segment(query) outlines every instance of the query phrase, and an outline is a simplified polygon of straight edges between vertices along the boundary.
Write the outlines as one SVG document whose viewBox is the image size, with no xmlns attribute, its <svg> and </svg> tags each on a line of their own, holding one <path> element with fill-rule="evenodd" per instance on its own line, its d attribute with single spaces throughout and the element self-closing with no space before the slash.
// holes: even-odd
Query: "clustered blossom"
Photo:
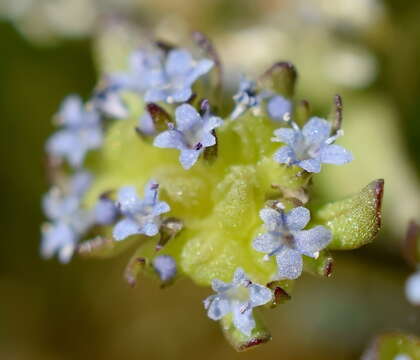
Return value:
<svg viewBox="0 0 420 360">
<path fill-rule="evenodd" d="M 113 237 L 118 241 L 122 240 L 131 235 L 138 234 L 143 234 L 149 236 L 154 236 L 158 234 L 161 223 L 161 219 L 160 215 L 169 211 L 171 207 L 165 202 L 159 201 L 158 194 L 158 185 L 155 181 L 151 181 L 145 186 L 144 195 L 144 199 L 140 199 L 137 195 L 135 187 L 131 186 L 127 186 L 120 189 L 118 193 L 117 205 L 120 211 L 123 215 L 123 219 L 117 222 L 113 230 Z"/>
<path fill-rule="evenodd" d="M 135 186 L 124 186 L 102 194 L 90 211 L 82 208 L 82 199 L 91 184 L 91 176 L 82 170 L 86 153 L 101 146 L 103 133 L 102 116 L 120 119 L 129 117 L 129 110 L 123 100 L 122 92 L 128 90 L 142 97 L 147 109 L 140 118 L 136 131 L 144 137 L 153 137 L 153 146 L 180 150 L 179 161 L 184 170 L 192 168 L 205 151 L 217 145 L 216 130 L 224 124 L 222 118 L 212 115 L 208 100 L 201 101 L 200 111 L 193 104 L 193 86 L 197 79 L 209 72 L 214 65 L 214 61 L 207 59 L 196 60 L 185 49 L 173 49 L 165 51 L 157 48 L 136 50 L 130 57 L 128 71 L 108 74 L 101 87 L 94 93 L 86 107 L 79 97 L 71 96 L 65 99 L 58 114 L 59 124 L 63 127 L 47 141 L 47 150 L 50 156 L 66 159 L 76 173 L 64 190 L 55 186 L 43 199 L 43 207 L 49 222 L 44 225 L 41 251 L 44 257 L 50 257 L 56 253 L 62 262 L 69 261 L 83 234 L 94 225 L 111 226 L 114 241 L 121 241 L 132 235 L 160 236 L 158 250 L 182 228 L 182 219 L 162 217 L 171 210 L 170 204 L 159 200 L 159 184 L 152 179 L 145 186 L 143 199 L 139 197 Z M 266 114 L 277 123 L 291 125 L 291 128 L 280 128 L 275 131 L 273 141 L 286 144 L 274 154 L 274 160 L 282 164 L 299 166 L 308 172 L 319 173 L 322 163 L 343 164 L 352 160 L 351 154 L 340 146 L 333 144 L 340 132 L 331 135 L 331 124 L 325 120 L 313 116 L 301 130 L 292 120 L 292 102 L 280 94 L 258 89 L 255 82 L 244 79 L 240 82 L 238 93 L 234 96 L 235 106 L 229 118 L 234 121 L 249 109 L 260 109 L 264 105 Z M 327 247 L 332 238 L 331 231 L 323 226 L 316 226 L 308 230 L 303 230 L 311 220 L 309 210 L 300 206 L 287 211 L 265 207 L 260 212 L 266 231 L 251 241 L 254 250 L 264 253 L 267 261 L 274 257 L 277 264 L 277 272 L 272 280 L 295 279 L 301 275 L 303 268 L 303 256 L 318 258 L 319 252 Z M 213 278 L 212 287 L 216 294 L 209 296 L 204 302 L 209 318 L 219 320 L 230 314 L 234 325 L 243 335 L 250 336 L 256 325 L 252 310 L 273 300 L 273 293 L 270 288 L 252 282 L 241 268 L 236 268 L 231 284 Z M 176 259 L 168 255 L 154 256 L 151 266 L 164 284 L 170 283 L 177 275 Z M 174 119 L 166 111 L 167 107 L 174 109 Z M 155 102 L 178 105 L 173 107 Z M 154 110 L 163 117 L 155 117 Z"/>
<path fill-rule="evenodd" d="M 316 226 L 309 230 L 302 230 L 308 223 L 310 219 L 310 214 L 309 210 L 303 207 L 297 207 L 286 213 L 280 209 L 267 208 L 260 210 L 260 217 L 264 222 L 267 232 L 257 237 L 253 242 L 253 246 L 255 250 L 265 253 L 267 257 L 275 256 L 278 268 L 277 279 L 296 279 L 301 275 L 303 267 L 302 255 L 314 258 L 318 257 L 320 251 L 324 249 L 331 240 L 332 236 L 331 231 L 323 226 Z"/>
<path fill-rule="evenodd" d="M 213 133 L 214 129 L 222 125 L 223 121 L 220 117 L 211 116 L 208 111 L 202 116 L 196 111 L 194 107 L 188 104 L 183 104 L 176 108 L 175 114 L 176 120 L 176 126 L 159 134 L 154 141 L 154 145 L 161 148 L 174 148 L 180 150 L 180 155 L 179 159 L 184 169 L 190 169 L 195 163 L 205 148 L 216 145 L 216 139 Z"/>
<path fill-rule="evenodd" d="M 61 158 L 66 158 L 71 166 L 78 168 L 82 166 L 86 153 L 90 150 L 99 148 L 102 143 L 102 129 L 100 117 L 96 111 L 86 109 L 78 96 L 69 96 L 64 101 L 58 115 L 58 122 L 63 127 L 48 139 L 46 147 L 49 154 Z"/>
<path fill-rule="evenodd" d="M 219 320 L 231 313 L 233 318 L 233 323 L 237 329 L 241 331 L 244 335 L 250 336 L 252 331 L 255 327 L 255 321 L 253 317 L 253 308 L 263 305 L 271 301 L 273 296 L 271 290 L 264 286 L 252 283 L 243 270 L 239 267 L 235 272 L 231 283 L 226 283 L 215 278 L 212 283 L 212 288 L 217 294 L 210 296 L 203 302 L 209 317 L 214 320 Z"/>
<path fill-rule="evenodd" d="M 352 161 L 352 156 L 350 152 L 338 145 L 333 144 L 338 135 L 331 136 L 331 124 L 325 120 L 317 117 L 313 117 L 300 129 L 294 124 L 293 128 L 280 128 L 275 131 L 273 141 L 287 144 L 282 147 L 274 154 L 274 158 L 277 162 L 288 165 L 296 165 L 309 172 L 316 173 L 320 172 L 322 163 L 341 165 Z"/>
</svg>

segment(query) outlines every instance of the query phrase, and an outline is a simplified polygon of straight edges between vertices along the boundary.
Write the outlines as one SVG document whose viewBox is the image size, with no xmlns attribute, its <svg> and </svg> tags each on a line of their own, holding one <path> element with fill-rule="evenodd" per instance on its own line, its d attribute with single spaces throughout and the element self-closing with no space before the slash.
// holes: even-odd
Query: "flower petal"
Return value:
<svg viewBox="0 0 420 360">
<path fill-rule="evenodd" d="M 79 197 L 84 195 L 85 193 L 89 188 L 92 182 L 93 177 L 92 176 L 88 171 L 79 171 L 71 178 L 70 189 L 70 193 L 74 195 Z"/>
<path fill-rule="evenodd" d="M 247 308 L 247 304 L 239 303 L 235 302 L 232 309 L 233 315 L 233 323 L 237 329 L 247 336 L 250 336 L 256 324 L 253 317 L 252 308 L 249 303 Z"/>
<path fill-rule="evenodd" d="M 292 105 L 290 101 L 283 97 L 283 96 L 278 95 L 273 97 L 268 101 L 267 107 L 267 111 L 269 115 L 273 120 L 280 121 L 284 121 L 284 116 L 286 113 L 290 113 L 292 109 Z"/>
<path fill-rule="evenodd" d="M 316 158 L 305 160 L 300 161 L 295 165 L 297 165 L 308 172 L 317 173 L 319 173 L 321 170 L 321 162 L 319 158 L 318 157 Z"/>
<path fill-rule="evenodd" d="M 140 230 L 138 224 L 133 220 L 126 218 L 121 220 L 114 226 L 113 231 L 113 237 L 118 241 L 124 240 L 126 238 L 131 235 L 138 234 L 140 233 Z"/>
<path fill-rule="evenodd" d="M 149 112 L 147 112 L 141 116 L 139 120 L 138 129 L 144 134 L 150 136 L 154 135 L 156 132 L 156 128 L 152 118 Z"/>
<path fill-rule="evenodd" d="M 179 130 L 182 132 L 188 131 L 201 124 L 202 120 L 200 115 L 194 107 L 188 104 L 182 104 L 176 108 L 175 113 L 177 128 Z"/>
<path fill-rule="evenodd" d="M 303 126 L 302 132 L 308 143 L 315 144 L 320 144 L 326 141 L 330 135 L 331 130 L 331 126 L 330 122 L 318 117 L 313 117 Z"/>
<path fill-rule="evenodd" d="M 147 223 L 142 227 L 140 227 L 138 232 L 146 235 L 150 237 L 157 235 L 159 232 L 159 224 L 156 224 L 158 223 L 152 221 Z"/>
<path fill-rule="evenodd" d="M 323 226 L 320 225 L 308 230 L 297 231 L 294 235 L 297 250 L 307 256 L 316 257 L 316 253 L 322 250 L 328 245 L 332 238 L 332 234 L 330 230 Z"/>
<path fill-rule="evenodd" d="M 152 211 L 152 215 L 157 216 L 158 216 L 169 211 L 170 211 L 170 207 L 166 202 L 160 201 L 154 206 Z"/>
<path fill-rule="evenodd" d="M 165 68 L 167 73 L 171 76 L 176 76 L 180 75 L 185 74 L 190 70 L 194 63 L 193 59 L 191 55 L 188 51 L 181 49 L 175 49 L 170 51 L 167 57 Z"/>
<path fill-rule="evenodd" d="M 287 224 L 285 222 L 286 218 L 278 211 L 274 209 L 270 208 L 264 208 L 260 210 L 259 214 L 260 218 L 264 221 L 265 226 L 268 230 L 273 231 L 278 229 L 278 227 L 282 227 Z"/>
<path fill-rule="evenodd" d="M 338 145 L 332 144 L 333 145 L 322 146 L 320 154 L 321 162 L 331 164 L 340 165 L 348 163 L 353 160 L 353 156 L 349 151 L 342 147 Z"/>
<path fill-rule="evenodd" d="M 67 130 L 60 130 L 52 135 L 47 141 L 46 148 L 47 152 L 55 156 L 60 156 L 58 157 L 66 156 L 75 148 L 79 147 L 79 142 L 77 137 L 73 131 Z"/>
<path fill-rule="evenodd" d="M 232 285 L 239 285 L 244 281 L 248 280 L 248 278 L 243 269 L 241 268 L 237 268 L 234 273 L 232 281 Z"/>
<path fill-rule="evenodd" d="M 45 258 L 50 258 L 55 254 L 53 253 L 58 253 L 60 261 L 63 263 L 67 263 L 70 259 L 73 253 L 77 240 L 78 240 L 76 235 L 69 225 L 63 222 L 59 222 L 54 224 L 48 225 L 48 229 L 43 232 L 41 247 L 41 255 Z"/>
<path fill-rule="evenodd" d="M 182 149 L 179 158 L 180 162 L 184 169 L 188 170 L 189 169 L 194 165 L 200 155 L 202 151 L 196 150 L 186 149 Z"/>
<path fill-rule="evenodd" d="M 214 66 L 214 62 L 212 60 L 208 59 L 202 59 L 196 64 L 195 64 L 194 68 L 190 71 L 185 80 L 185 83 L 191 85 L 201 76 L 205 74 L 210 71 L 210 69 Z"/>
<path fill-rule="evenodd" d="M 300 206 L 295 208 L 294 208 L 289 212 L 286 215 L 286 223 L 289 230 L 293 231 L 297 231 L 302 229 L 307 225 L 310 220 L 310 214 L 309 210 L 304 207 Z"/>
<path fill-rule="evenodd" d="M 216 292 L 223 292 L 228 290 L 233 287 L 232 286 L 232 285 L 228 283 L 226 283 L 218 279 L 213 279 L 212 282 L 212 289 Z"/>
<path fill-rule="evenodd" d="M 206 119 L 203 129 L 204 132 L 210 132 L 214 129 L 223 125 L 223 120 L 219 117 L 215 116 L 211 116 Z"/>
<path fill-rule="evenodd" d="M 184 86 L 180 87 L 176 86 L 177 87 L 172 87 L 169 93 L 168 94 L 166 101 L 169 103 L 177 103 L 184 102 L 191 98 L 192 94 L 191 86 L 187 85 L 189 86 Z"/>
<path fill-rule="evenodd" d="M 95 222 L 102 225 L 107 225 L 112 224 L 115 220 L 117 216 L 117 209 L 114 202 L 112 200 L 108 199 L 104 198 L 106 199 L 99 199 L 94 209 Z"/>
<path fill-rule="evenodd" d="M 274 236 L 270 233 L 266 233 L 254 239 L 253 244 L 253 248 L 257 251 L 265 253 L 270 254 L 281 248 L 281 242 L 279 238 Z"/>
<path fill-rule="evenodd" d="M 70 95 L 65 98 L 60 107 L 58 115 L 63 124 L 64 125 L 72 127 L 73 126 L 79 126 L 83 121 L 83 103 L 81 99 L 78 95 Z"/>
<path fill-rule="evenodd" d="M 207 312 L 208 317 L 213 320 L 219 320 L 229 313 L 231 310 L 230 302 L 226 297 L 219 295 L 212 295 L 205 300 L 204 304 L 208 311 Z"/>
<path fill-rule="evenodd" d="M 154 258 L 153 262 L 153 266 L 159 275 L 160 279 L 164 282 L 166 282 L 174 278 L 176 274 L 176 263 L 173 257 L 168 255 L 161 255 Z"/>
<path fill-rule="evenodd" d="M 291 249 L 285 246 L 280 253 L 276 255 L 276 259 L 278 267 L 278 273 L 279 279 L 295 279 L 299 277 L 302 272 L 303 264 L 302 255 L 298 251 Z"/>
<path fill-rule="evenodd" d="M 123 186 L 118 192 L 117 199 L 117 203 L 120 209 L 124 213 L 134 213 L 138 211 L 142 208 L 142 201 L 137 195 L 137 189 L 133 186 Z"/>
<path fill-rule="evenodd" d="M 167 90 L 159 87 L 155 87 L 148 90 L 147 90 L 144 96 L 144 101 L 147 103 L 153 102 L 166 101 L 168 94 Z"/>
<path fill-rule="evenodd" d="M 273 157 L 276 162 L 280 163 L 290 165 L 295 163 L 297 160 L 295 153 L 291 147 L 286 145 L 277 150 Z"/>
<path fill-rule="evenodd" d="M 249 287 L 250 295 L 251 306 L 254 307 L 263 305 L 271 301 L 273 294 L 272 296 L 272 291 L 268 288 L 267 287 L 252 283 Z"/>
<path fill-rule="evenodd" d="M 287 128 L 279 128 L 274 131 L 274 134 L 279 141 L 291 146 L 295 143 L 296 139 L 299 135 L 298 134 L 295 130 Z"/>
<path fill-rule="evenodd" d="M 167 130 L 158 135 L 154 140 L 154 141 L 153 145 L 160 148 L 171 148 L 182 149 L 186 148 L 186 146 L 184 140 L 184 135 L 180 132 L 176 130 Z"/>
</svg>

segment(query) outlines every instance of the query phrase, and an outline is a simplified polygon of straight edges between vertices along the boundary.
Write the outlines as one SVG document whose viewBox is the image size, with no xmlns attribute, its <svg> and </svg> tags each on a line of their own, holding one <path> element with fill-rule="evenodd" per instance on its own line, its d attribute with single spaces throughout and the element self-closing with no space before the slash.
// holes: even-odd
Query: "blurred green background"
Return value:
<svg viewBox="0 0 420 360">
<path fill-rule="evenodd" d="M 0 359 L 14 360 L 87 359 L 331 359 L 358 359 L 370 340 L 379 332 L 399 330 L 420 335 L 420 310 L 408 304 L 404 296 L 404 280 L 411 271 L 402 258 L 400 248 L 408 219 L 420 217 L 420 128 L 418 114 L 420 103 L 420 4 L 414 0 L 396 1 L 359 0 L 355 1 L 216 0 L 192 1 L 89 0 L 63 1 L 31 0 L 0 0 L 0 129 L 2 206 L 1 211 L 2 237 L 0 248 Z M 334 276 L 327 280 L 305 276 L 297 284 L 292 301 L 267 314 L 267 322 L 272 330 L 273 341 L 253 351 L 237 354 L 229 347 L 215 323 L 207 319 L 201 302 L 209 293 L 209 289 L 199 288 L 186 279 L 163 291 L 152 281 L 144 278 L 136 289 L 129 288 L 121 278 L 128 256 L 102 261 L 76 259 L 66 266 L 39 258 L 40 225 L 43 220 L 39 202 L 47 187 L 44 164 L 44 141 L 53 130 L 50 120 L 65 95 L 76 92 L 87 98 L 97 79 L 93 49 L 97 36 L 102 36 L 104 25 L 118 23 L 123 19 L 149 29 L 162 38 L 182 44 L 191 30 L 201 29 L 215 42 L 225 63 L 225 76 L 228 87 L 242 70 L 255 76 L 277 60 L 292 60 L 299 70 L 298 97 L 310 100 L 317 115 L 328 115 L 333 96 L 337 91 L 344 96 L 346 136 L 341 142 L 354 152 L 356 160 L 349 166 L 337 168 L 328 167 L 315 184 L 315 190 L 324 201 L 355 192 L 375 178 L 385 177 L 384 227 L 375 243 L 350 253 L 337 254 Z"/>
</svg>

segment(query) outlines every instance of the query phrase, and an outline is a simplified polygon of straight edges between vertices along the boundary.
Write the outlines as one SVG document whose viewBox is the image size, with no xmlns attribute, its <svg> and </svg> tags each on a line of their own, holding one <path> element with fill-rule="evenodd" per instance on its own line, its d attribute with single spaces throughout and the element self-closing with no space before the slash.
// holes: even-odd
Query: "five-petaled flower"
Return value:
<svg viewBox="0 0 420 360">
<path fill-rule="evenodd" d="M 50 221 L 42 227 L 42 234 L 41 253 L 44 258 L 51 258 L 56 252 L 62 263 L 67 263 L 71 258 L 78 242 L 83 233 L 92 225 L 92 218 L 89 212 L 81 208 L 81 199 L 90 185 L 91 179 L 90 175 L 86 172 L 79 172 L 71 178 L 64 191 L 58 187 L 54 187 L 43 197 L 43 207 L 45 214 Z"/>
<path fill-rule="evenodd" d="M 144 97 L 145 102 L 156 102 L 163 101 L 169 103 L 178 103 L 187 101 L 191 97 L 192 93 L 191 87 L 198 78 L 210 71 L 214 64 L 212 60 L 208 59 L 194 60 L 188 51 L 181 49 L 174 49 L 169 52 L 165 61 L 160 70 L 153 74 L 153 81 L 150 81 Z"/>
<path fill-rule="evenodd" d="M 85 157 L 86 152 L 90 150 L 99 148 L 102 143 L 102 128 L 99 114 L 95 111 L 86 109 L 78 96 L 69 96 L 64 101 L 59 112 L 58 117 L 59 124 L 64 127 L 49 138 L 46 145 L 48 153 L 54 156 L 67 158 L 70 165 L 77 168 L 81 167 Z"/>
<path fill-rule="evenodd" d="M 165 202 L 159 201 L 158 194 L 158 184 L 153 180 L 147 183 L 144 190 L 144 199 L 140 199 L 137 195 L 135 187 L 131 186 L 126 186 L 121 188 L 118 193 L 117 205 L 123 217 L 115 226 L 113 230 L 113 236 L 117 241 L 122 240 L 131 235 L 138 234 L 143 234 L 149 236 L 154 236 L 158 234 L 161 224 L 161 214 L 171 211 L 169 205 Z"/>
<path fill-rule="evenodd" d="M 212 288 L 217 294 L 209 296 L 204 302 L 209 317 L 214 320 L 219 320 L 230 313 L 232 314 L 233 322 L 236 328 L 244 334 L 250 336 L 252 331 L 255 327 L 256 323 L 253 317 L 253 308 L 263 305 L 272 300 L 272 294 L 271 290 L 264 286 L 252 283 L 241 268 L 237 268 L 235 272 L 231 283 L 226 283 L 217 279 L 212 280 Z"/>
<path fill-rule="evenodd" d="M 213 133 L 214 129 L 222 125 L 223 121 L 221 118 L 210 115 L 208 111 L 202 116 L 196 111 L 194 107 L 188 104 L 183 104 L 176 108 L 175 114 L 176 122 L 176 126 L 168 130 L 163 132 L 156 137 L 154 141 L 154 146 L 162 148 L 174 148 L 181 151 L 179 159 L 181 164 L 185 169 L 189 169 L 194 165 L 198 158 L 205 148 L 216 144 L 216 138 Z"/>
<path fill-rule="evenodd" d="M 289 165 L 296 165 L 309 172 L 318 173 L 321 169 L 321 163 L 341 165 L 349 162 L 353 159 L 351 153 L 342 147 L 333 143 L 339 135 L 330 136 L 331 130 L 331 124 L 327 121 L 317 117 L 313 117 L 300 130 L 295 123 L 293 129 L 287 128 L 283 128 L 277 129 L 274 133 L 276 137 L 271 140 L 287 144 L 282 147 L 274 154 L 274 158 L 277 162 Z"/>
<path fill-rule="evenodd" d="M 308 256 L 314 258 L 318 257 L 320 251 L 328 245 L 332 238 L 331 231 L 320 225 L 308 230 L 302 230 L 308 223 L 310 219 L 310 214 L 309 210 L 303 207 L 297 207 L 286 213 L 282 210 L 276 210 L 272 208 L 265 208 L 260 211 L 260 217 L 264 222 L 267 232 L 254 239 L 253 244 L 254 249 L 260 252 L 266 253 L 266 259 L 271 256 L 275 256 L 278 268 L 277 279 L 296 279 L 301 275 L 303 266 L 302 255 Z"/>
</svg>

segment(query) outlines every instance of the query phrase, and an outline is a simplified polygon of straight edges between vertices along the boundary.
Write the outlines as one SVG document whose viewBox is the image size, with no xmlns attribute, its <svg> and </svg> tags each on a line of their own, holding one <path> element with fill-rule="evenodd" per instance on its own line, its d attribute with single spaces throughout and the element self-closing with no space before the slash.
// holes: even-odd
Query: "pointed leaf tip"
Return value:
<svg viewBox="0 0 420 360">
<path fill-rule="evenodd" d="M 372 182 L 363 189 L 357 194 L 346 199 L 325 205 L 315 213 L 315 221 L 328 227 L 332 230 L 333 238 L 328 248 L 331 250 L 346 250 L 355 249 L 365 245 L 373 241 L 381 226 L 382 214 L 382 202 L 384 187 L 384 180 L 380 179 Z"/>
</svg>

